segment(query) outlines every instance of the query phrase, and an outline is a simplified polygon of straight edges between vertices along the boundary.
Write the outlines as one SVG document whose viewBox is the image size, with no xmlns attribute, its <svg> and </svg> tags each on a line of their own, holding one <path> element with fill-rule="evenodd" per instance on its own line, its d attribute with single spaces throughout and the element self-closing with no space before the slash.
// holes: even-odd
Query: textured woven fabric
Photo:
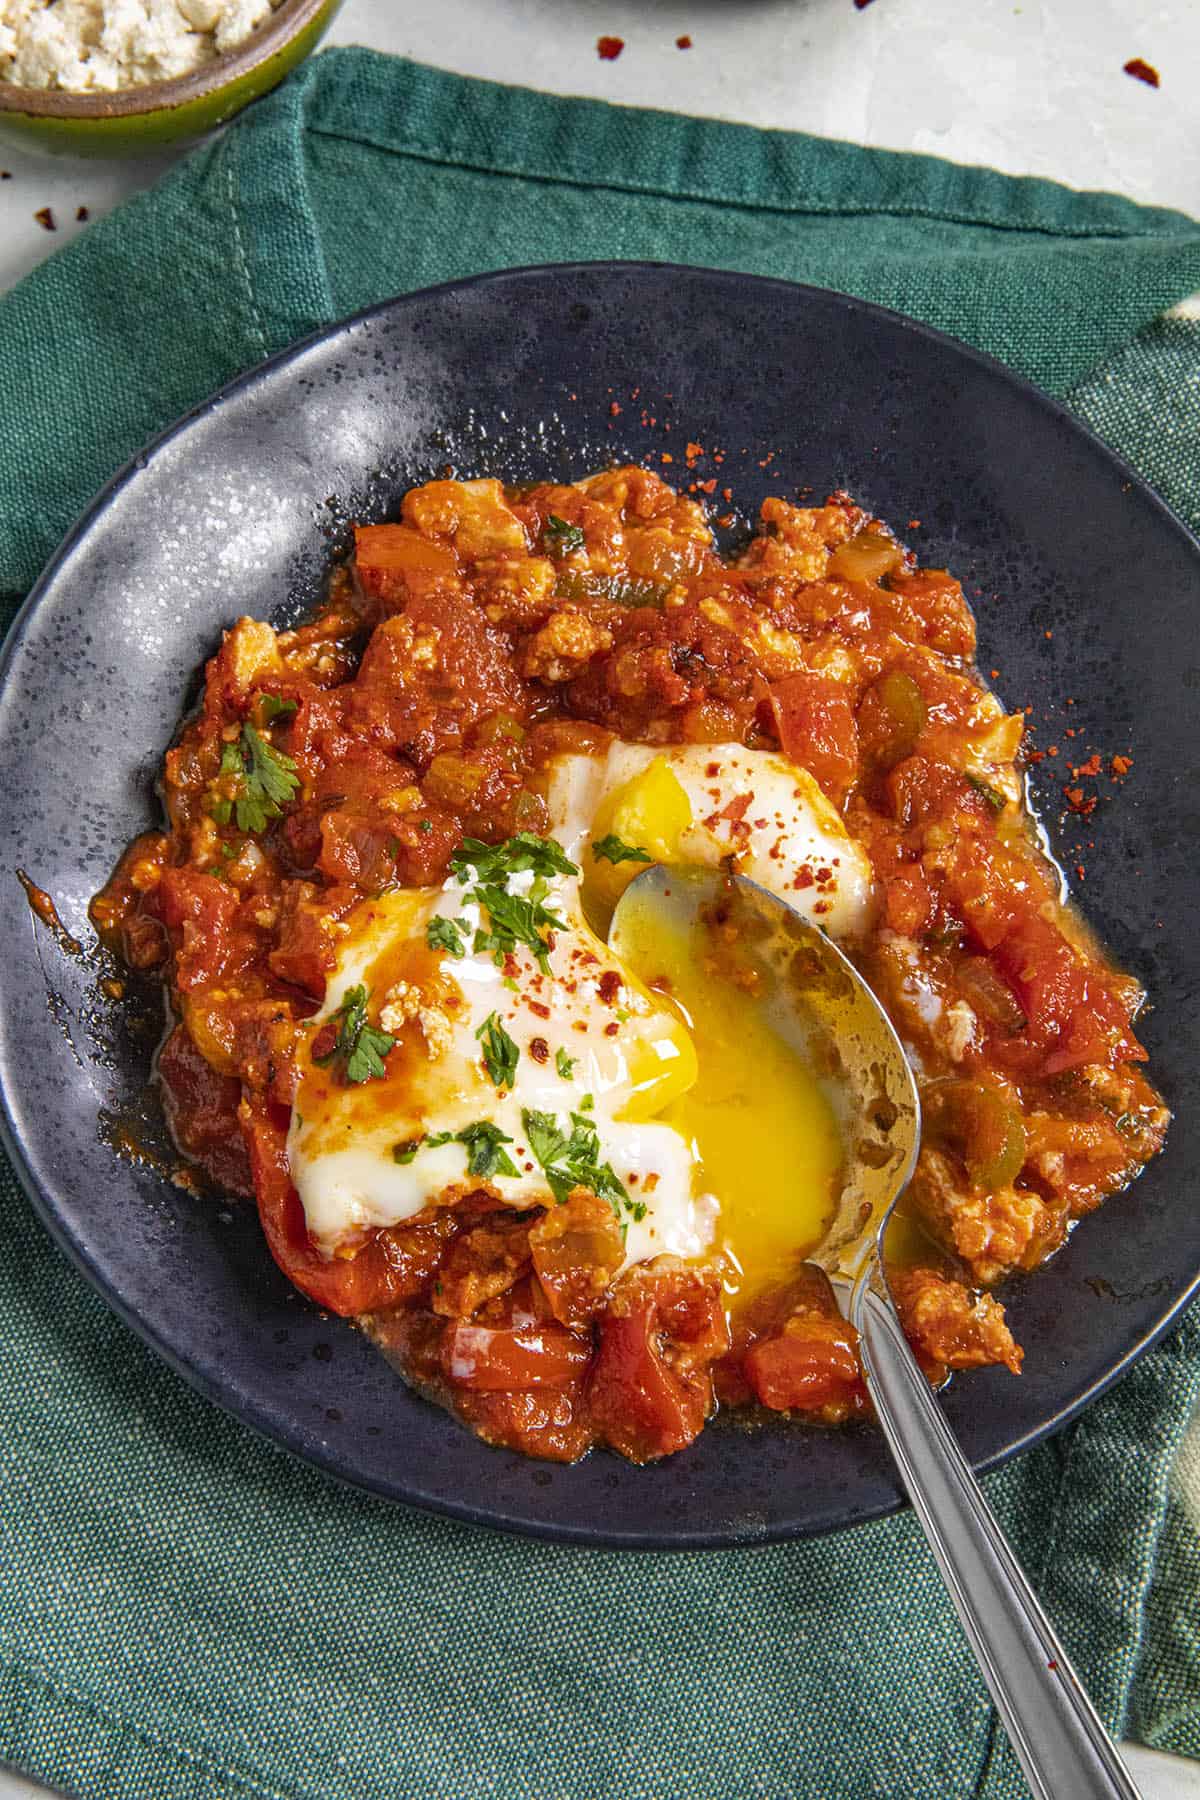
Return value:
<svg viewBox="0 0 1200 1800">
<path fill-rule="evenodd" d="M 1025 1791 L 913 1521 L 904 1517 L 811 1544 L 666 1558 L 545 1547 L 477 1532 L 340 1490 L 214 1411 L 144 1349 L 55 1253 L 5 1170 L 0 1206 L 0 1755 L 88 1800 L 390 1800 L 394 1796 L 921 1796 L 1006 1798 Z M 299 334 L 384 295 L 506 264 L 585 257 L 662 257 L 793 277 L 864 294 L 971 340 L 1065 397 L 1193 523 L 1200 519 L 1200 326 L 1158 316 L 1200 285 L 1200 227 L 1181 216 L 924 159 L 491 87 L 356 51 L 322 55 L 221 138 L 54 258 L 0 305 L 0 591 L 15 602 L 91 492 L 148 438 L 223 380 Z M 1192 1318 L 1071 1430 L 991 1478 L 988 1490 L 1102 1710 L 1118 1731 L 1200 1755 L 1200 1678 L 1190 1604 L 1200 1573 L 1195 1525 L 1171 1482 L 1175 1454 L 1200 1383 L 1200 1323 Z"/>
</svg>

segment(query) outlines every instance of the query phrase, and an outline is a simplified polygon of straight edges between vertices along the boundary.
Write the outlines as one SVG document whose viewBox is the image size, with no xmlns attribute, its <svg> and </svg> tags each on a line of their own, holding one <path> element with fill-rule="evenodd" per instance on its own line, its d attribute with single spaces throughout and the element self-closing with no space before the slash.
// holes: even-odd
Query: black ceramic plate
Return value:
<svg viewBox="0 0 1200 1800">
<path fill-rule="evenodd" d="M 0 1047 L 12 1148 L 34 1204 L 60 1243 L 132 1327 L 214 1401 L 328 1471 L 381 1493 L 470 1519 L 554 1537 L 640 1547 L 738 1544 L 815 1532 L 878 1515 L 899 1503 L 889 1459 L 874 1430 L 708 1429 L 688 1452 L 641 1471 L 604 1453 L 564 1469 L 487 1448 L 408 1391 L 358 1334 L 307 1305 L 273 1267 L 249 1207 L 222 1210 L 117 1157 L 108 1142 L 144 1090 L 151 1037 L 131 1038 L 97 1002 L 94 968 L 63 953 L 25 907 L 13 870 L 19 865 L 55 897 L 70 930 L 87 939 L 86 906 L 128 838 L 155 820 L 152 778 L 198 669 L 230 619 L 243 612 L 289 621 L 315 600 L 352 519 L 388 519 L 407 488 L 440 472 L 569 480 L 617 459 L 642 459 L 683 480 L 689 438 L 710 453 L 696 475 L 730 487 L 744 520 L 766 493 L 847 489 L 913 541 L 924 561 L 954 568 L 978 608 L 982 665 L 1062 753 L 1037 783 L 1063 861 L 1087 861 L 1086 910 L 1157 1002 L 1143 1022 L 1154 1073 L 1177 1115 L 1166 1153 L 1139 1183 L 1085 1223 L 1051 1265 L 1006 1293 L 1028 1373 L 985 1372 L 953 1383 L 946 1410 L 973 1462 L 989 1465 L 1066 1421 L 1161 1332 L 1196 1284 L 1200 1258 L 1197 996 L 1200 949 L 1193 899 L 1198 785 L 1193 717 L 1200 549 L 1150 492 L 1065 413 L 992 362 L 919 325 L 839 295 L 740 276 L 653 265 L 581 265 L 500 274 L 396 300 L 332 330 L 244 377 L 166 435 L 103 493 L 50 565 L 8 642 L 0 707 L 0 863 L 7 901 L 0 911 Z M 1103 800 L 1081 831 L 1061 825 L 1063 765 L 1095 748 L 1134 756 L 1124 785 L 1097 784 Z"/>
</svg>

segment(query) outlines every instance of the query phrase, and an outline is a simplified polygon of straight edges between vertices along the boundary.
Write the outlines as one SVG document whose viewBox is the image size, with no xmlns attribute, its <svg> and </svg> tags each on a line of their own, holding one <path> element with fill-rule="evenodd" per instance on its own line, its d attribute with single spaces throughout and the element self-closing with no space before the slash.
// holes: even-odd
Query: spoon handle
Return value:
<svg viewBox="0 0 1200 1800">
<path fill-rule="evenodd" d="M 891 1304 L 863 1279 L 855 1291 L 849 1312 L 860 1334 L 864 1370 L 880 1424 L 990 1692 L 1036 1800 L 1139 1800 L 1137 1791 L 1004 1536 L 912 1354 Z"/>
</svg>

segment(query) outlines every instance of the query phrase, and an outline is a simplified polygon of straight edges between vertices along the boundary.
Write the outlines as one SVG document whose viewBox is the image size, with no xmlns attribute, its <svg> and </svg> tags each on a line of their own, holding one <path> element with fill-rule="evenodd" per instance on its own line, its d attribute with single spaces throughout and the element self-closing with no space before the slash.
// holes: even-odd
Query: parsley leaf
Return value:
<svg viewBox="0 0 1200 1800">
<path fill-rule="evenodd" d="M 490 845 L 473 838 L 465 838 L 450 859 L 450 867 L 460 880 L 467 880 L 469 871 L 474 871 L 475 880 L 486 883 L 503 883 L 510 875 L 526 871 L 545 877 L 555 874 L 578 874 L 578 867 L 567 857 L 558 841 L 524 831 L 497 845 Z"/>
<path fill-rule="evenodd" d="M 334 1047 L 327 1055 L 313 1059 L 322 1067 L 337 1058 L 341 1059 L 346 1080 L 355 1085 L 386 1074 L 383 1059 L 396 1043 L 393 1036 L 369 1025 L 366 1015 L 368 989 L 360 984 L 348 990 L 342 1003 L 328 1022 L 339 1021 L 338 1032 Z"/>
<path fill-rule="evenodd" d="M 496 1174 L 516 1178 L 519 1172 L 501 1146 L 514 1141 L 492 1122 L 484 1120 L 466 1127 L 457 1134 L 457 1141 L 465 1145 L 468 1151 L 468 1173 L 473 1176 L 486 1178 Z"/>
<path fill-rule="evenodd" d="M 421 1149 L 439 1147 L 453 1140 L 453 1133 L 445 1132 L 421 1135 L 412 1139 L 398 1143 L 393 1146 L 392 1154 L 394 1162 L 401 1165 L 410 1164 Z"/>
<path fill-rule="evenodd" d="M 239 739 L 224 746 L 217 781 L 224 790 L 209 802 L 209 811 L 218 823 L 225 824 L 235 812 L 238 829 L 249 834 L 262 833 L 269 821 L 279 817 L 293 798 L 299 785 L 295 762 L 270 744 L 249 722 L 243 724 Z"/>
<path fill-rule="evenodd" d="M 519 943 L 531 948 L 543 973 L 549 973 L 548 947 L 542 934 L 546 928 L 565 929 L 563 920 L 545 905 L 548 878 L 556 874 L 578 874 L 578 870 L 556 841 L 526 831 L 494 846 L 473 838 L 465 839 L 449 861 L 458 880 L 468 886 L 467 898 L 487 910 L 490 929 L 478 928 L 473 942 L 474 951 L 490 951 L 499 966 Z M 511 876 L 529 871 L 536 877 L 528 896 L 510 894 L 507 884 Z"/>
<path fill-rule="evenodd" d="M 428 920 L 426 928 L 427 945 L 432 949 L 440 949 L 452 957 L 460 958 L 466 955 L 466 947 L 462 939 L 459 923 L 444 916 L 439 915 Z"/>
<path fill-rule="evenodd" d="M 298 702 L 265 692 L 259 695 L 259 704 L 264 722 L 269 725 L 277 721 L 287 722 L 298 712 Z"/>
<path fill-rule="evenodd" d="M 500 1020 L 497 1013 L 493 1011 L 474 1034 L 483 1045 L 483 1059 L 493 1083 L 499 1088 L 513 1088 L 520 1051 Z"/>
<path fill-rule="evenodd" d="M 593 857 L 596 861 L 605 860 L 612 864 L 624 862 L 640 862 L 650 864 L 654 859 L 644 848 L 627 844 L 616 835 L 611 833 L 600 839 L 593 841 L 590 846 Z"/>
<path fill-rule="evenodd" d="M 569 1114 L 571 1131 L 569 1136 L 564 1133 L 555 1115 L 526 1107 L 522 1112 L 522 1122 L 532 1151 L 558 1204 L 563 1204 L 574 1187 L 583 1186 L 610 1202 L 618 1214 L 622 1202 L 628 1203 L 627 1191 L 609 1164 L 600 1162 L 600 1142 L 594 1122 L 578 1112 Z"/>
<path fill-rule="evenodd" d="M 490 951 L 497 965 L 502 965 L 506 956 L 520 943 L 531 949 L 543 973 L 549 973 L 549 948 L 542 935 L 542 927 L 565 929 L 564 921 L 538 900 L 511 895 L 505 889 L 488 885 L 471 888 L 468 897 L 477 901 L 488 911 L 490 930 L 477 929 L 472 947 L 476 952 Z"/>
<path fill-rule="evenodd" d="M 550 514 L 543 531 L 543 544 L 550 556 L 561 556 L 569 554 L 584 547 L 585 535 L 582 527 L 570 523 L 557 515 Z"/>
<path fill-rule="evenodd" d="M 468 1151 L 468 1173 L 476 1177 L 487 1178 L 496 1175 L 519 1179 L 519 1172 L 501 1146 L 514 1141 L 490 1121 L 482 1120 L 469 1125 L 456 1133 L 446 1131 L 421 1136 L 395 1144 L 392 1151 L 393 1160 L 400 1165 L 409 1165 L 421 1149 L 439 1147 L 450 1142 L 462 1144 Z"/>
<path fill-rule="evenodd" d="M 560 1047 L 556 1052 L 555 1062 L 558 1075 L 564 1080 L 571 1080 L 578 1058 L 573 1058 L 568 1055 L 564 1048 Z"/>
</svg>

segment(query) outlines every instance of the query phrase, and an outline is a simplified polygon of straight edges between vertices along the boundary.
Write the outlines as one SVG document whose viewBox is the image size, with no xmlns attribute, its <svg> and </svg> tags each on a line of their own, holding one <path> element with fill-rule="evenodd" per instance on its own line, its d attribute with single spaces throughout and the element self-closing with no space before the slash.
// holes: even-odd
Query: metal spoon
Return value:
<svg viewBox="0 0 1200 1800">
<path fill-rule="evenodd" d="M 639 910 L 649 907 L 675 931 L 696 935 L 697 948 L 748 984 L 778 1030 L 804 1051 L 838 1111 L 848 1149 L 845 1190 L 831 1232 L 814 1256 L 848 1298 L 848 1316 L 860 1334 L 863 1371 L 881 1428 L 985 1680 L 1036 1800 L 1138 1800 L 1138 1793 L 1040 1604 L 1027 1581 L 907 1344 L 887 1283 L 882 1247 L 894 1209 L 912 1175 L 920 1140 L 920 1106 L 913 1075 L 890 1020 L 853 966 L 828 938 L 775 896 L 744 878 L 707 870 L 655 866 L 636 877 L 617 906 L 609 932 L 609 943 L 634 951 Z"/>
</svg>

